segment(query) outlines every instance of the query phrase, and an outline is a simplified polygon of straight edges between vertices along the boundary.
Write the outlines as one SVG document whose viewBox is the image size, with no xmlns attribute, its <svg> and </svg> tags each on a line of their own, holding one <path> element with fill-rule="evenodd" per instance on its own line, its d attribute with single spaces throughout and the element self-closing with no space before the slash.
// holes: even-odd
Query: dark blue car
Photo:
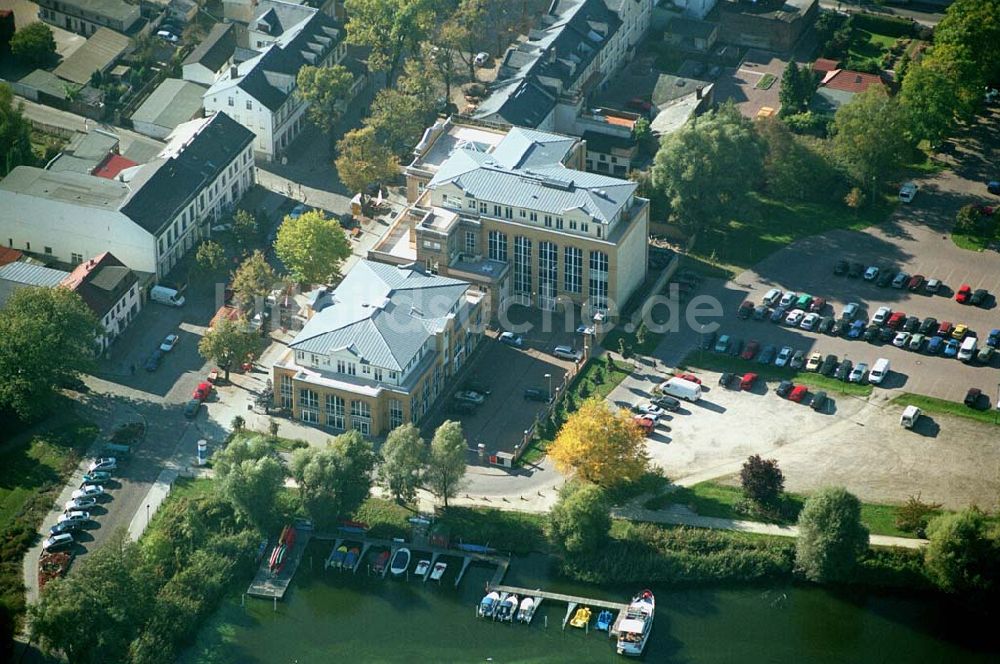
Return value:
<svg viewBox="0 0 1000 664">
<path fill-rule="evenodd" d="M 158 367 L 164 355 L 162 351 L 157 348 L 146 361 L 144 365 L 145 370 L 149 372 L 155 371 Z"/>
<path fill-rule="evenodd" d="M 926 352 L 929 354 L 936 354 L 940 353 L 944 344 L 944 339 L 939 336 L 935 336 L 930 338 L 926 347 Z"/>
<path fill-rule="evenodd" d="M 1000 329 L 994 329 L 990 331 L 990 332 L 986 341 L 986 345 L 993 348 L 997 348 L 1000 344 Z"/>
<path fill-rule="evenodd" d="M 856 320 L 851 326 L 846 336 L 850 339 L 856 339 L 860 338 L 864 331 L 866 326 L 866 322 L 862 320 Z"/>
</svg>

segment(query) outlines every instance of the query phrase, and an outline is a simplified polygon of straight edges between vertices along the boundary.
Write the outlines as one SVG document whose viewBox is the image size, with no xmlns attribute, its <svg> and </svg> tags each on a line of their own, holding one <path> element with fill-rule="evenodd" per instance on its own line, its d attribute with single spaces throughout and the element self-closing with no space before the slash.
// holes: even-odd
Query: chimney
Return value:
<svg viewBox="0 0 1000 664">
<path fill-rule="evenodd" d="M 703 97 L 703 86 L 697 86 L 696 89 L 696 99 L 701 100 Z"/>
<path fill-rule="evenodd" d="M 230 77 L 234 79 L 238 77 L 238 67 L 234 65 L 230 69 Z"/>
</svg>

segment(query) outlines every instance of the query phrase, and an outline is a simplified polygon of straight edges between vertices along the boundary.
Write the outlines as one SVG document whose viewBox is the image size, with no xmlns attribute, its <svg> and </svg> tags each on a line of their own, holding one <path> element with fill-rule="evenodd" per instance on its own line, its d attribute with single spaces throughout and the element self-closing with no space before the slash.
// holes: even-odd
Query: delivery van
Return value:
<svg viewBox="0 0 1000 664">
<path fill-rule="evenodd" d="M 870 383 L 878 385 L 882 383 L 885 378 L 888 374 L 890 369 L 890 363 L 888 359 L 884 358 L 879 358 L 874 364 L 869 373 L 868 379 Z"/>
<path fill-rule="evenodd" d="M 673 377 L 658 386 L 661 393 L 691 402 L 698 401 L 701 396 L 701 385 L 678 377 Z"/>
<path fill-rule="evenodd" d="M 907 405 L 905 408 L 901 416 L 900 421 L 901 426 L 908 429 L 912 429 L 922 414 L 921 409 L 913 405 Z"/>
<path fill-rule="evenodd" d="M 977 338 L 973 336 L 969 336 L 963 340 L 957 355 L 957 359 L 967 363 L 971 362 L 975 356 L 977 351 Z"/>
<path fill-rule="evenodd" d="M 185 298 L 174 289 L 163 286 L 154 286 L 150 291 L 150 299 L 161 304 L 178 307 L 183 306 L 185 302 Z"/>
</svg>

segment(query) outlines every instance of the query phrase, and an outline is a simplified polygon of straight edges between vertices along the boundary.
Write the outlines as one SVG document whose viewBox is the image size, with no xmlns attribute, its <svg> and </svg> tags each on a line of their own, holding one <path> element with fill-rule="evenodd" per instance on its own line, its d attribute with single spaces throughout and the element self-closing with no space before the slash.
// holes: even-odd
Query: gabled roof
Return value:
<svg viewBox="0 0 1000 664">
<path fill-rule="evenodd" d="M 23 253 L 15 249 L 4 247 L 0 247 L 0 266 L 19 261 L 23 257 Z"/>
<path fill-rule="evenodd" d="M 182 65 L 200 64 L 214 72 L 219 70 L 234 54 L 236 47 L 236 34 L 233 24 L 216 23 L 202 42 L 187 56 Z"/>
<path fill-rule="evenodd" d="M 397 266 L 361 260 L 350 271 L 329 297 L 319 299 L 318 307 L 327 304 L 310 319 L 289 346 L 293 350 L 326 355 L 346 349 L 361 362 L 391 370 L 402 371 L 413 361 L 429 338 L 444 329 L 445 324 L 465 295 L 470 284 L 463 281 L 427 274 L 415 267 Z"/>
<path fill-rule="evenodd" d="M 812 65 L 813 72 L 819 72 L 823 73 L 835 70 L 840 68 L 838 61 L 826 58 L 817 58 Z"/>
<path fill-rule="evenodd" d="M 126 36 L 107 28 L 101 27 L 90 36 L 83 45 L 56 67 L 53 71 L 58 77 L 81 85 L 89 83 L 91 77 L 94 71 L 106 71 L 113 63 L 117 61 L 128 48 L 131 41 Z"/>
<path fill-rule="evenodd" d="M 866 90 L 873 85 L 883 86 L 884 84 L 881 78 L 877 75 L 860 72 L 844 69 L 836 69 L 826 73 L 820 85 L 835 90 L 853 93 L 857 94 Z"/>
<path fill-rule="evenodd" d="M 146 123 L 171 130 L 178 125 L 200 115 L 205 87 L 196 83 L 176 78 L 166 78 L 131 115 L 132 122 Z"/>
<path fill-rule="evenodd" d="M 61 285 L 78 293 L 91 310 L 99 317 L 103 317 L 121 298 L 130 287 L 138 281 L 136 275 L 110 252 L 105 252 L 94 258 L 81 263 L 62 281 Z"/>
<path fill-rule="evenodd" d="M 56 287 L 67 277 L 69 273 L 40 265 L 24 262 L 13 262 L 0 267 L 0 280 L 8 281 L 27 286 Z"/>
</svg>

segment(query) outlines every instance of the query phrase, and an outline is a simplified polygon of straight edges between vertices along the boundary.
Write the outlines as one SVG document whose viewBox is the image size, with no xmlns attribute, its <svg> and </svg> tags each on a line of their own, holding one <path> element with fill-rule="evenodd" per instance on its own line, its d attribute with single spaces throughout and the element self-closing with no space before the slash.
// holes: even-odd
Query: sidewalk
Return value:
<svg viewBox="0 0 1000 664">
<path fill-rule="evenodd" d="M 612 509 L 612 517 L 629 520 L 676 525 L 687 525 L 695 527 L 727 530 L 785 537 L 798 537 L 799 533 L 797 526 L 786 526 L 749 521 L 699 516 L 692 514 L 685 514 L 683 509 L 651 510 L 631 506 Z M 914 549 L 922 548 L 929 542 L 924 539 L 896 537 L 879 535 L 870 535 L 870 546 L 896 547 Z"/>
</svg>

